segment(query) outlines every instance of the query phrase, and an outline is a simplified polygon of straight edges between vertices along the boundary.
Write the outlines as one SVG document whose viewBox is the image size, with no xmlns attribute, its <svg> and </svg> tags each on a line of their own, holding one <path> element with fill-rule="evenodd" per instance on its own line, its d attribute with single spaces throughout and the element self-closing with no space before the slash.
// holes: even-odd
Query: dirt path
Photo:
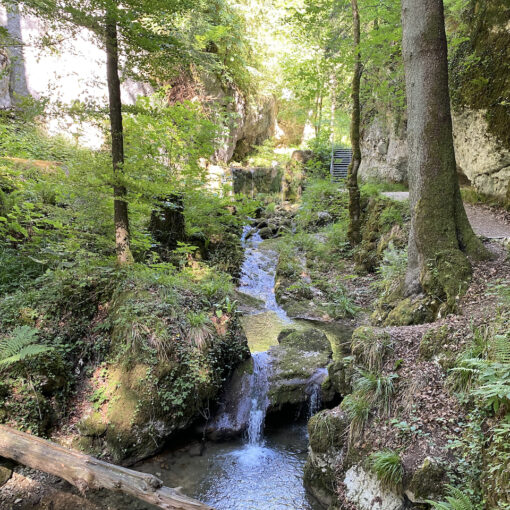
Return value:
<svg viewBox="0 0 510 510">
<path fill-rule="evenodd" d="M 488 207 L 481 205 L 477 205 L 465 204 L 465 208 L 470 222 L 476 234 L 491 239 L 510 239 L 510 214 L 504 211 L 498 212 Z M 401 201 L 408 200 L 409 196 L 409 192 L 385 192 L 382 194 L 396 201 Z"/>
</svg>

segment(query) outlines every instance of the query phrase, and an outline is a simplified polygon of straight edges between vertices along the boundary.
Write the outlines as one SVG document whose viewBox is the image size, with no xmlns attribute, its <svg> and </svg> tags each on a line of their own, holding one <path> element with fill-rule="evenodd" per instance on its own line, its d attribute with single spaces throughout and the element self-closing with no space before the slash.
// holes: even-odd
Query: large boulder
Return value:
<svg viewBox="0 0 510 510">
<path fill-rule="evenodd" d="M 485 111 L 465 109 L 453 114 L 453 126 L 455 150 L 457 163 L 462 172 L 476 189 L 488 195 L 505 198 L 510 180 L 510 148 L 505 146 L 490 132 Z"/>
<path fill-rule="evenodd" d="M 402 183 L 407 182 L 407 175 L 408 153 L 407 140 L 405 134 L 405 129 L 401 126 L 397 129 L 394 122 L 391 124 L 384 119 L 376 117 L 363 131 L 363 136 L 361 145 L 362 155 L 362 160 L 359 172 L 360 177 L 364 180 L 381 180 Z"/>
<path fill-rule="evenodd" d="M 255 167 L 251 168 L 237 167 L 231 167 L 233 182 L 233 188 L 235 193 L 243 193 L 247 195 L 253 195 L 259 193 L 279 193 L 282 188 L 282 183 L 283 171 L 280 167 Z"/>
<path fill-rule="evenodd" d="M 279 345 L 272 347 L 269 351 L 271 370 L 269 378 L 269 390 L 268 394 L 269 402 L 268 412 L 278 412 L 291 407 L 298 408 L 308 404 L 313 395 L 319 391 L 323 382 L 327 375 L 327 367 L 331 360 L 332 352 L 331 345 L 325 333 L 315 328 L 310 328 L 301 331 L 290 329 L 285 330 L 278 336 Z"/>
<path fill-rule="evenodd" d="M 345 441 L 349 425 L 349 420 L 345 413 L 338 408 L 322 411 L 311 418 L 308 424 L 308 429 L 310 441 L 310 449 L 304 471 L 304 483 L 306 487 L 323 506 L 328 507 L 337 501 L 336 491 L 338 466 L 342 465 L 346 451 Z"/>
</svg>

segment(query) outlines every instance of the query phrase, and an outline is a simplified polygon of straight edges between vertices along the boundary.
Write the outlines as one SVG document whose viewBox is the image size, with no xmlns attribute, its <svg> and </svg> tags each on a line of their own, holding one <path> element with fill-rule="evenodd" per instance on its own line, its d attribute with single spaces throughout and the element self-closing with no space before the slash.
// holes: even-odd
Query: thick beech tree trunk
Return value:
<svg viewBox="0 0 510 510">
<path fill-rule="evenodd" d="M 406 295 L 416 295 L 423 292 L 446 304 L 450 309 L 454 307 L 456 299 L 466 286 L 472 271 L 467 255 L 481 259 L 488 255 L 480 240 L 476 237 L 468 221 L 461 198 L 457 175 L 453 141 L 448 82 L 447 47 L 442 0 L 402 0 L 403 44 L 408 111 L 409 177 L 412 222 L 409 243 L 409 262 L 406 283 Z"/>
<path fill-rule="evenodd" d="M 353 154 L 351 163 L 348 169 L 349 211 L 350 221 L 348 231 L 348 238 L 352 246 L 360 243 L 361 239 L 361 218 L 360 195 L 358 183 L 358 172 L 361 162 L 360 131 L 361 110 L 360 103 L 360 86 L 362 70 L 361 56 L 359 48 L 360 42 L 360 20 L 357 0 L 351 0 L 353 20 L 353 39 L 355 50 L 355 59 L 351 99 L 352 97 L 351 142 Z"/>
<path fill-rule="evenodd" d="M 107 15 L 105 35 L 107 63 L 107 77 L 109 97 L 109 111 L 111 128 L 112 148 L 112 160 L 115 179 L 123 171 L 124 155 L 122 112 L 121 92 L 119 74 L 118 43 L 116 18 L 112 15 Z M 126 199 L 127 192 L 125 186 L 115 183 L 114 188 L 114 214 L 117 260 L 119 264 L 131 263 L 132 259 L 130 248 L 129 225 L 128 205 Z"/>
</svg>

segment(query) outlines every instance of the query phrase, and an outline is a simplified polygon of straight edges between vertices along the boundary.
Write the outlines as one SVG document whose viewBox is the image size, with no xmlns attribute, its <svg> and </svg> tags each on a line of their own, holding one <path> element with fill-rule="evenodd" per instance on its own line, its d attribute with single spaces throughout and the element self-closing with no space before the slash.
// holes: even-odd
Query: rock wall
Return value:
<svg viewBox="0 0 510 510">
<path fill-rule="evenodd" d="M 510 148 L 504 147 L 489 130 L 484 110 L 466 110 L 453 115 L 454 140 L 457 163 L 461 173 L 465 175 L 476 189 L 486 194 L 506 198 L 510 182 Z"/>
<path fill-rule="evenodd" d="M 282 188 L 283 171 L 279 166 L 273 167 L 259 167 L 251 168 L 233 167 L 231 168 L 233 183 L 233 187 L 234 193 L 242 193 L 250 196 L 254 196 L 258 193 L 279 193 Z"/>
<path fill-rule="evenodd" d="M 89 31 L 84 29 L 76 31 L 71 38 L 67 33 L 60 33 L 51 28 L 43 21 L 33 16 L 21 13 L 16 9 L 8 10 L 0 5 L 0 25 L 7 28 L 14 44 L 7 48 L 8 62 L 3 64 L 0 55 L 0 64 L 9 76 L 9 85 L 7 94 L 5 76 L 0 76 L 0 108 L 11 108 L 18 96 L 30 95 L 36 99 L 50 98 L 53 105 L 70 104 L 74 101 L 92 102 L 103 104 L 107 101 L 106 66 L 106 55 L 93 34 Z M 86 146 L 99 149 L 103 142 L 103 136 L 101 130 L 92 125 L 77 124 L 70 116 L 53 116 L 46 124 L 50 134 L 69 134 Z M 138 95 L 146 95 L 152 92 L 151 86 L 126 79 L 122 85 L 122 99 L 125 104 L 134 104 Z M 50 48 L 43 48 L 40 41 L 43 36 L 61 40 Z"/>
<path fill-rule="evenodd" d="M 408 162 L 407 151 L 408 151 L 405 133 L 405 126 L 399 129 L 397 129 L 393 121 L 383 118 L 376 118 L 363 130 L 361 147 L 362 153 L 362 162 L 359 171 L 360 177 L 364 180 L 387 180 L 399 183 L 407 182 L 407 166 Z"/>
<path fill-rule="evenodd" d="M 76 31 L 71 38 L 68 34 L 60 34 L 36 17 L 20 13 L 17 8 L 9 10 L 0 5 L 0 25 L 7 28 L 15 44 L 0 53 L 0 108 L 11 108 L 17 96 L 31 95 L 36 98 L 50 98 L 55 105 L 59 103 L 68 104 L 79 101 L 103 104 L 107 103 L 106 55 L 93 33 L 84 29 Z M 213 75 L 199 76 L 198 83 L 189 88 L 193 91 L 200 91 L 197 98 L 218 112 L 218 122 L 224 122 L 224 133 L 215 157 L 218 163 L 227 163 L 234 156 L 241 161 L 253 147 L 274 135 L 276 126 L 276 102 L 273 96 L 263 96 L 249 102 L 236 87 L 225 87 L 219 78 Z M 48 129 L 51 134 L 69 134 L 88 147 L 99 148 L 103 142 L 103 133 L 92 125 L 77 124 L 71 117 L 61 115 L 48 121 Z M 125 104 L 134 104 L 138 96 L 153 94 L 152 86 L 128 79 L 122 82 L 122 99 Z M 51 48 L 43 48 L 40 41 L 44 35 L 61 41 Z M 184 95 L 181 99 L 194 99 L 196 97 Z"/>
<path fill-rule="evenodd" d="M 470 182 L 479 192 L 498 197 L 504 200 L 507 196 L 510 180 L 510 150 L 490 132 L 484 110 L 464 110 L 453 113 L 454 143 L 459 175 Z M 407 172 L 408 150 L 404 124 L 399 128 L 395 127 L 395 121 L 391 118 L 377 117 L 363 130 L 362 149 L 362 163 L 360 169 L 360 175 L 363 180 L 382 180 L 403 183 L 407 182 Z"/>
</svg>

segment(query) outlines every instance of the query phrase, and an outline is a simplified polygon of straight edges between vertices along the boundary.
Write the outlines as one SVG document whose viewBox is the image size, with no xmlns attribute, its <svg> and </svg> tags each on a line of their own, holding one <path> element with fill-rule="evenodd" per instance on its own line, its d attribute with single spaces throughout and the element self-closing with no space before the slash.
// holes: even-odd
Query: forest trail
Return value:
<svg viewBox="0 0 510 510">
<path fill-rule="evenodd" d="M 491 239 L 510 239 L 510 214 L 504 211 L 496 211 L 484 205 L 480 205 L 464 204 L 468 218 L 476 234 Z M 396 201 L 403 201 L 409 199 L 409 192 L 384 192 L 382 194 Z"/>
</svg>

